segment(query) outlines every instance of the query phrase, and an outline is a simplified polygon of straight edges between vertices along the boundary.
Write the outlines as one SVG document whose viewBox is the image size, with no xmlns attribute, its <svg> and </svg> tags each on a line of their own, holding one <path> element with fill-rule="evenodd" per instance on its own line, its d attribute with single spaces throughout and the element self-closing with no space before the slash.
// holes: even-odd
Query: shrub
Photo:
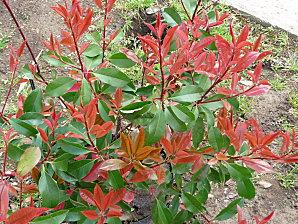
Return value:
<svg viewBox="0 0 298 224">
<path fill-rule="evenodd" d="M 78 0 L 63 5 L 52 7 L 63 19 L 65 26 L 59 38 L 52 36 L 44 44 L 48 51 L 43 57 L 59 75 L 46 80 L 36 60 L 25 67 L 31 75 L 31 85 L 34 90 L 27 96 L 20 95 L 18 99 L 18 111 L 14 114 L 6 114 L 5 109 L 16 77 L 19 61 L 25 47 L 32 53 L 26 39 L 18 49 L 11 47 L 9 69 L 12 79 L 1 113 L 1 134 L 4 142 L 0 189 L 0 220 L 6 223 L 55 223 L 67 222 L 88 223 L 120 223 L 123 213 L 131 212 L 130 203 L 137 198 L 137 190 L 145 190 L 153 196 L 152 219 L 155 223 L 198 223 L 201 218 L 209 223 L 229 219 L 238 212 L 238 223 L 248 223 L 243 217 L 241 208 L 245 199 L 252 199 L 256 195 L 251 173 L 255 171 L 263 173 L 273 171 L 268 161 L 291 163 L 298 161 L 296 134 L 283 132 L 265 133 L 255 120 L 240 121 L 235 115 L 239 106 L 237 96 L 250 97 L 266 93 L 270 87 L 268 81 L 261 79 L 262 61 L 270 52 L 259 52 L 261 36 L 253 43 L 248 41 L 249 29 L 246 25 L 239 36 L 234 35 L 232 22 L 230 28 L 231 42 L 218 35 L 209 34 L 213 28 L 223 24 L 229 15 L 220 13 L 200 1 L 181 1 L 188 21 L 183 21 L 178 13 L 172 8 L 165 9 L 162 14 L 158 13 L 155 24 L 146 24 L 152 33 L 139 37 L 142 53 L 137 55 L 126 47 L 111 56 L 108 50 L 119 31 L 110 29 L 113 18 L 111 13 L 116 0 L 95 0 L 96 5 L 103 13 L 103 28 L 89 33 L 93 12 L 90 8 L 83 8 Z M 239 197 L 215 216 L 210 215 L 204 206 L 213 183 L 223 183 L 230 179 L 236 182 Z M 143 74 L 141 82 L 132 82 L 124 72 L 137 65 Z M 9 211 L 9 192 L 19 198 L 19 211 Z M 270 150 L 270 143 L 281 138 L 282 144 L 279 150 Z M 266 223 L 272 218 L 273 212 L 268 217 L 256 223 Z M 18 186 L 11 185 L 10 178 L 17 178 Z M 17 164 L 15 168 L 7 166 L 9 159 Z M 5 6 L 10 9 L 8 3 L 4 0 Z M 24 77 L 23 82 L 29 79 Z"/>
</svg>

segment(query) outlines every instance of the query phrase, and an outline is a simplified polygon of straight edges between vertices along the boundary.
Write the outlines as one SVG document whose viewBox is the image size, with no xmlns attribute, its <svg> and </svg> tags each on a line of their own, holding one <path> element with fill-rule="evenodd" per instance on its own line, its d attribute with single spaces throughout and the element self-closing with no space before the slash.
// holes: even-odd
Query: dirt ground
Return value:
<svg viewBox="0 0 298 224">
<path fill-rule="evenodd" d="M 283 188 L 273 175 L 258 176 L 256 181 L 265 180 L 273 185 L 267 189 L 257 184 L 257 195 L 255 199 L 247 202 L 244 210 L 246 214 L 250 216 L 254 214 L 264 217 L 274 210 L 276 211 L 275 217 L 271 223 L 288 224 L 293 224 L 298 223 L 298 185 L 292 189 L 287 189 Z M 63 25 L 59 17 L 49 8 L 57 1 L 49 0 L 28 0 L 24 1 L 16 0 L 9 1 L 27 36 L 28 41 L 33 48 L 34 52 L 37 56 L 43 48 L 42 41 L 48 38 L 52 31 L 56 36 Z M 255 99 L 253 105 L 253 110 L 245 116 L 250 117 L 254 117 L 261 121 L 263 128 L 267 131 L 273 131 L 282 128 L 282 119 L 286 119 L 295 126 L 298 127 L 298 121 L 290 111 L 291 106 L 288 101 L 289 92 L 298 90 L 298 83 L 294 73 L 289 74 L 281 72 L 280 76 L 287 76 L 287 88 L 282 91 L 271 90 L 267 95 L 261 96 Z M 236 197 L 234 184 L 232 182 L 223 186 L 215 186 L 211 193 L 209 200 L 208 199 L 207 207 L 211 214 L 217 214 L 222 207 L 232 201 Z M 20 36 L 8 14 L 1 4 L 0 11 L 0 30 L 9 35 L 12 43 L 17 44 L 21 43 Z M 7 51 L 1 55 L 0 68 L 1 80 L 6 78 L 5 73 L 6 69 Z M 136 208 L 147 210 L 141 212 L 145 217 L 149 208 L 145 208 L 141 205 L 148 204 L 148 199 L 142 200 L 140 204 L 136 204 Z M 267 70 L 264 75 L 269 79 L 276 77 L 274 72 Z M 30 61 L 31 59 L 26 51 L 25 60 Z M 141 223 L 150 223 L 146 217 Z M 235 223 L 235 220 L 230 220 L 222 223 Z M 5 87 L 1 86 L 1 89 L 5 91 Z M 0 86 L 5 84 L 0 81 Z"/>
</svg>

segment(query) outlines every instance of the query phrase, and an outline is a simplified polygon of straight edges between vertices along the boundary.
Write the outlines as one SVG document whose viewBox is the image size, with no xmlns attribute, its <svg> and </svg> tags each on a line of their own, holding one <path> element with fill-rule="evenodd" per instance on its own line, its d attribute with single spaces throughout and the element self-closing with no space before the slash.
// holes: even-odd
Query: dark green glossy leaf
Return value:
<svg viewBox="0 0 298 224">
<path fill-rule="evenodd" d="M 178 25 L 182 23 L 181 17 L 180 16 L 174 7 L 169 7 L 171 8 L 165 8 L 163 11 L 163 17 L 169 26 L 170 25 L 172 27 Z"/>
<path fill-rule="evenodd" d="M 211 146 L 218 152 L 223 148 L 224 144 L 223 145 L 224 140 L 223 136 L 220 131 L 216 128 L 214 127 L 210 127 L 208 133 L 208 141 Z"/>
<path fill-rule="evenodd" d="M 215 218 L 216 220 L 221 221 L 226 220 L 232 217 L 237 214 L 237 205 L 241 206 L 242 208 L 244 201 L 242 198 L 238 198 L 230 203 L 226 208 L 222 209 L 219 213 Z"/>
<path fill-rule="evenodd" d="M 25 122 L 18 119 L 11 118 L 13 119 L 10 119 L 11 126 L 19 133 L 27 137 L 35 136 L 38 132 L 33 126 Z"/>
<path fill-rule="evenodd" d="M 203 212 L 205 209 L 201 203 L 197 198 L 190 194 L 186 192 L 183 192 L 182 195 L 182 200 L 187 210 L 193 213 Z"/>
<path fill-rule="evenodd" d="M 91 100 L 93 95 L 92 94 L 91 86 L 90 85 L 86 79 L 84 79 L 83 78 L 82 83 L 80 90 L 80 93 L 81 101 L 83 105 L 87 105 Z"/>
<path fill-rule="evenodd" d="M 193 145 L 196 149 L 202 141 L 204 137 L 205 131 L 204 121 L 203 118 L 199 117 L 198 117 L 193 128 L 192 129 L 192 137 Z"/>
<path fill-rule="evenodd" d="M 18 118 L 23 121 L 24 121 L 29 124 L 32 125 L 39 125 L 43 123 L 44 116 L 42 114 L 34 112 L 28 112 L 26 113 L 25 113 L 21 116 Z"/>
<path fill-rule="evenodd" d="M 183 87 L 178 91 L 173 94 L 170 98 L 172 100 L 178 102 L 182 102 L 190 103 L 194 102 L 200 99 L 202 95 L 203 90 L 198 86 L 192 85 L 188 85 L 190 86 L 185 86 Z"/>
<path fill-rule="evenodd" d="M 69 166 L 68 173 L 70 174 L 79 180 L 81 179 L 88 174 L 92 167 L 94 162 L 94 160 L 80 160 L 70 163 Z"/>
<path fill-rule="evenodd" d="M 58 78 L 57 78 L 47 85 L 45 92 L 47 96 L 56 97 L 61 96 L 67 92 L 76 82 L 77 81 L 69 77 L 60 77 Z"/>
<path fill-rule="evenodd" d="M 119 171 L 120 170 L 112 170 L 114 171 L 109 171 L 108 180 L 108 181 L 112 187 L 116 190 L 124 187 L 125 185 L 125 183 Z"/>
<path fill-rule="evenodd" d="M 64 220 L 66 217 L 68 213 L 68 210 L 59 210 L 61 211 L 57 211 L 45 216 L 42 216 L 35 219 L 31 222 L 29 223 L 34 224 L 61 224 Z"/>
<path fill-rule="evenodd" d="M 29 95 L 24 102 L 24 112 L 41 112 L 42 110 L 43 105 L 42 104 L 42 93 L 40 89 L 34 89 Z"/>
<path fill-rule="evenodd" d="M 87 148 L 78 143 L 72 142 L 70 140 L 64 139 L 62 139 L 57 142 L 58 144 L 62 149 L 64 151 L 74 155 L 79 155 L 86 154 L 90 152 Z"/>
<path fill-rule="evenodd" d="M 247 199 L 253 199 L 255 197 L 256 193 L 255 188 L 252 182 L 249 178 L 242 178 L 244 179 L 240 179 L 236 180 L 237 186 L 237 191 L 239 195 L 240 196 Z"/>
<path fill-rule="evenodd" d="M 171 212 L 162 202 L 157 199 L 156 198 L 153 209 L 152 210 L 152 218 L 154 223 L 157 224 L 172 224 L 173 222 L 172 223 L 173 216 Z"/>
<path fill-rule="evenodd" d="M 42 200 L 42 206 L 49 208 L 53 208 L 57 206 L 60 203 L 68 199 L 68 197 L 65 192 L 59 189 L 57 183 L 43 168 L 41 172 L 41 176 L 39 180 L 39 184 L 38 185 Z"/>
<path fill-rule="evenodd" d="M 128 58 L 127 58 L 125 54 L 121 53 L 115 53 L 117 54 L 113 54 L 109 59 L 112 64 L 115 65 L 120 68 L 129 68 L 135 65 L 135 62 L 134 62 Z"/>
<path fill-rule="evenodd" d="M 166 121 L 165 118 L 165 114 L 163 110 L 157 112 L 152 120 L 152 121 L 148 126 L 146 130 L 146 141 L 147 145 L 151 145 L 155 143 L 160 140 L 161 137 L 164 136 L 165 130 Z"/>
<path fill-rule="evenodd" d="M 94 74 L 98 79 L 104 83 L 108 84 L 115 87 L 119 87 L 120 88 L 125 86 L 131 82 L 127 75 L 115 68 L 101 68 L 103 69 L 98 69 Z"/>
</svg>

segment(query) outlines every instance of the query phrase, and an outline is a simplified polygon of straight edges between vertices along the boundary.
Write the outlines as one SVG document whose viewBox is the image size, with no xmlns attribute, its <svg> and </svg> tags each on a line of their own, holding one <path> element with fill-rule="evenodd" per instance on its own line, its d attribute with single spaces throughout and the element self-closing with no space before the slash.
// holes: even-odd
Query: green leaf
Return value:
<svg viewBox="0 0 298 224">
<path fill-rule="evenodd" d="M 61 224 L 63 222 L 67 215 L 68 214 L 68 210 L 59 210 L 61 211 L 57 211 L 45 216 L 42 216 L 35 219 L 31 222 L 29 223 L 34 224 Z"/>
<path fill-rule="evenodd" d="M 87 148 L 78 143 L 72 142 L 70 140 L 62 139 L 57 142 L 60 147 L 61 147 L 63 151 L 67 152 L 73 155 L 79 155 L 86 154 L 90 152 Z"/>
<path fill-rule="evenodd" d="M 190 194 L 186 192 L 183 192 L 182 195 L 182 200 L 187 210 L 188 210 L 193 213 L 203 212 L 205 209 L 201 203 L 197 198 Z"/>
<path fill-rule="evenodd" d="M 171 212 L 162 202 L 157 199 L 156 198 L 153 209 L 152 210 L 152 218 L 154 223 L 157 224 L 172 224 L 173 222 L 172 223 L 173 216 Z"/>
<path fill-rule="evenodd" d="M 41 112 L 43 107 L 42 102 L 42 93 L 40 89 L 36 89 L 32 91 L 26 99 L 24 103 L 24 112 Z"/>
<path fill-rule="evenodd" d="M 11 141 L 8 146 L 8 154 L 9 158 L 14 159 L 12 160 L 19 161 L 20 159 L 20 158 L 24 152 L 24 150 L 18 146 L 14 144 L 13 145 L 13 141 Z"/>
<path fill-rule="evenodd" d="M 98 79 L 104 83 L 108 84 L 112 86 L 120 88 L 125 86 L 132 81 L 127 77 L 127 75 L 115 68 L 101 68 L 103 69 L 99 69 L 94 73 L 93 73 Z"/>
<path fill-rule="evenodd" d="M 192 134 L 193 138 L 192 136 L 193 146 L 196 148 L 198 148 L 199 145 L 202 141 L 204 137 L 205 131 L 204 121 L 203 118 L 199 117 L 198 117 L 193 128 L 192 129 Z"/>
<path fill-rule="evenodd" d="M 180 211 L 175 215 L 172 223 L 177 224 L 182 224 L 186 222 L 193 217 L 193 214 L 190 212 L 186 210 L 182 210 Z"/>
<path fill-rule="evenodd" d="M 220 131 L 216 128 L 214 127 L 210 127 L 208 133 L 208 141 L 211 146 L 215 149 L 215 151 L 219 152 L 224 146 L 223 141 L 224 143 L 224 139 L 223 136 Z"/>
<path fill-rule="evenodd" d="M 94 57 L 101 55 L 102 53 L 101 47 L 100 47 L 96 44 L 90 44 L 86 50 L 85 50 L 83 54 L 84 54 L 84 56 L 93 58 Z"/>
<path fill-rule="evenodd" d="M 39 148 L 35 147 L 31 147 L 26 149 L 20 158 L 20 160 L 17 166 L 17 173 L 22 177 L 29 173 L 35 166 L 39 161 L 41 157 L 41 152 Z"/>
<path fill-rule="evenodd" d="M 204 114 L 207 122 L 208 127 L 210 127 L 214 126 L 215 122 L 215 118 L 213 113 L 207 108 L 203 106 L 200 106 L 200 112 Z"/>
<path fill-rule="evenodd" d="M 113 54 L 109 59 L 112 64 L 115 65 L 120 68 L 129 68 L 135 65 L 135 62 L 134 62 L 128 58 L 127 58 L 125 54 L 121 53 L 115 53 L 117 54 Z"/>
<path fill-rule="evenodd" d="M 194 115 L 186 106 L 182 105 L 176 105 L 178 106 L 174 106 L 170 107 L 170 108 L 177 117 L 182 121 L 186 123 L 187 123 L 191 122 L 195 120 L 195 116 Z"/>
<path fill-rule="evenodd" d="M 185 86 L 183 87 L 178 91 L 173 94 L 170 98 L 170 99 L 174 101 L 179 102 L 191 103 L 196 101 L 200 99 L 202 95 L 203 90 L 198 86 L 192 85 L 188 85 L 190 86 Z"/>
<path fill-rule="evenodd" d="M 47 85 L 45 92 L 47 96 L 56 97 L 63 96 L 61 95 L 65 94 L 76 82 L 77 81 L 69 77 L 61 77 L 57 78 Z"/>
<path fill-rule="evenodd" d="M 34 112 L 29 112 L 25 113 L 21 116 L 19 118 L 20 120 L 25 121 L 25 122 L 30 124 L 31 125 L 39 125 L 43 123 L 44 116 L 42 114 Z"/>
<path fill-rule="evenodd" d="M 212 83 L 210 79 L 207 75 L 197 74 L 197 72 L 194 76 L 195 82 L 196 82 L 198 86 L 200 86 L 204 92 L 208 90 L 210 87 Z"/>
<path fill-rule="evenodd" d="M 107 222 L 107 224 L 122 224 L 121 220 L 117 217 L 111 217 L 106 220 Z"/>
<path fill-rule="evenodd" d="M 94 160 L 81 160 L 70 163 L 69 166 L 68 173 L 70 174 L 79 180 L 81 179 L 88 174 L 92 167 L 94 162 Z"/>
<path fill-rule="evenodd" d="M 149 101 L 144 101 L 140 102 L 132 103 L 128 105 L 121 108 L 120 112 L 124 114 L 131 114 L 135 112 L 140 111 L 144 108 L 144 106 L 151 104 L 151 102 Z"/>
<path fill-rule="evenodd" d="M 230 203 L 226 208 L 222 209 L 219 213 L 215 218 L 216 220 L 221 221 L 226 220 L 232 217 L 237 214 L 237 205 L 241 206 L 242 208 L 244 201 L 242 198 L 238 198 Z"/>
<path fill-rule="evenodd" d="M 61 67 L 66 66 L 64 65 L 66 64 L 61 61 L 57 59 L 53 58 L 52 57 L 48 55 L 44 55 L 42 58 L 51 65 L 57 67 Z"/>
<path fill-rule="evenodd" d="M 180 16 L 174 7 L 168 7 L 170 8 L 165 8 L 163 11 L 163 17 L 169 26 L 170 25 L 172 27 L 178 25 L 182 23 L 181 17 Z"/>
<path fill-rule="evenodd" d="M 66 153 L 65 153 L 63 154 L 56 159 L 55 159 L 53 164 L 55 169 L 61 171 L 67 171 L 69 162 L 70 160 L 71 162 L 74 157 L 74 155 Z"/>
<path fill-rule="evenodd" d="M 255 197 L 256 193 L 255 188 L 252 182 L 249 178 L 242 178 L 244 179 L 240 179 L 236 180 L 237 186 L 237 191 L 239 195 L 240 196 L 247 199 L 253 199 Z"/>
<path fill-rule="evenodd" d="M 31 125 L 25 122 L 18 119 L 11 118 L 13 119 L 10 119 L 11 126 L 19 133 L 27 137 L 34 136 L 39 132 Z"/>
<path fill-rule="evenodd" d="M 198 183 L 199 182 L 206 178 L 209 173 L 210 169 L 210 166 L 206 164 L 207 165 L 205 165 L 194 174 L 193 175 L 191 178 L 191 181 L 194 182 Z"/>
<path fill-rule="evenodd" d="M 125 185 L 125 183 L 119 171 L 120 170 L 115 170 L 107 172 L 109 173 L 108 177 L 108 181 L 112 187 L 116 190 L 124 187 Z"/>
<path fill-rule="evenodd" d="M 155 143 L 160 140 L 161 137 L 164 136 L 165 130 L 166 121 L 165 118 L 165 114 L 163 110 L 157 112 L 152 120 L 152 121 L 148 126 L 146 130 L 146 141 L 147 145 L 151 145 Z"/>
<path fill-rule="evenodd" d="M 41 172 L 41 178 L 40 176 L 38 187 L 39 185 L 39 191 L 41 195 L 42 201 L 42 206 L 49 208 L 53 208 L 57 206 L 60 203 L 67 200 L 69 198 L 68 197 L 65 192 L 59 189 L 57 183 L 43 168 Z"/>
<path fill-rule="evenodd" d="M 193 15 L 196 5 L 198 2 L 197 0 L 182 0 L 183 3 L 186 9 L 190 15 L 191 16 Z"/>
<path fill-rule="evenodd" d="M 226 166 L 232 178 L 236 179 L 251 178 L 252 176 L 252 175 L 251 171 L 247 168 L 243 166 L 233 163 L 228 163 L 230 164 L 226 164 L 228 165 Z"/>
<path fill-rule="evenodd" d="M 186 126 L 185 122 L 181 121 L 176 115 L 171 108 L 172 107 L 167 107 L 165 111 L 166 121 L 169 126 L 175 131 L 180 132 L 185 132 L 187 130 L 187 126 Z"/>
<path fill-rule="evenodd" d="M 90 85 L 86 79 L 84 79 L 83 78 L 82 83 L 80 90 L 81 101 L 83 105 L 87 105 L 91 100 L 93 95 L 92 94 L 91 88 Z"/>
</svg>

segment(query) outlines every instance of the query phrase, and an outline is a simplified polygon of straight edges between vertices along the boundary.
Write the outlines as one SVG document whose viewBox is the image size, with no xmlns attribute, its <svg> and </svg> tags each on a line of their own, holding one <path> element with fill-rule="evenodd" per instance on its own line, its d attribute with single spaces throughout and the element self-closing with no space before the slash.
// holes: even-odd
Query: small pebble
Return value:
<svg viewBox="0 0 298 224">
<path fill-rule="evenodd" d="M 271 187 L 273 185 L 269 182 L 265 181 L 262 180 L 258 182 L 258 186 L 259 185 L 265 189 L 267 189 Z"/>
</svg>

